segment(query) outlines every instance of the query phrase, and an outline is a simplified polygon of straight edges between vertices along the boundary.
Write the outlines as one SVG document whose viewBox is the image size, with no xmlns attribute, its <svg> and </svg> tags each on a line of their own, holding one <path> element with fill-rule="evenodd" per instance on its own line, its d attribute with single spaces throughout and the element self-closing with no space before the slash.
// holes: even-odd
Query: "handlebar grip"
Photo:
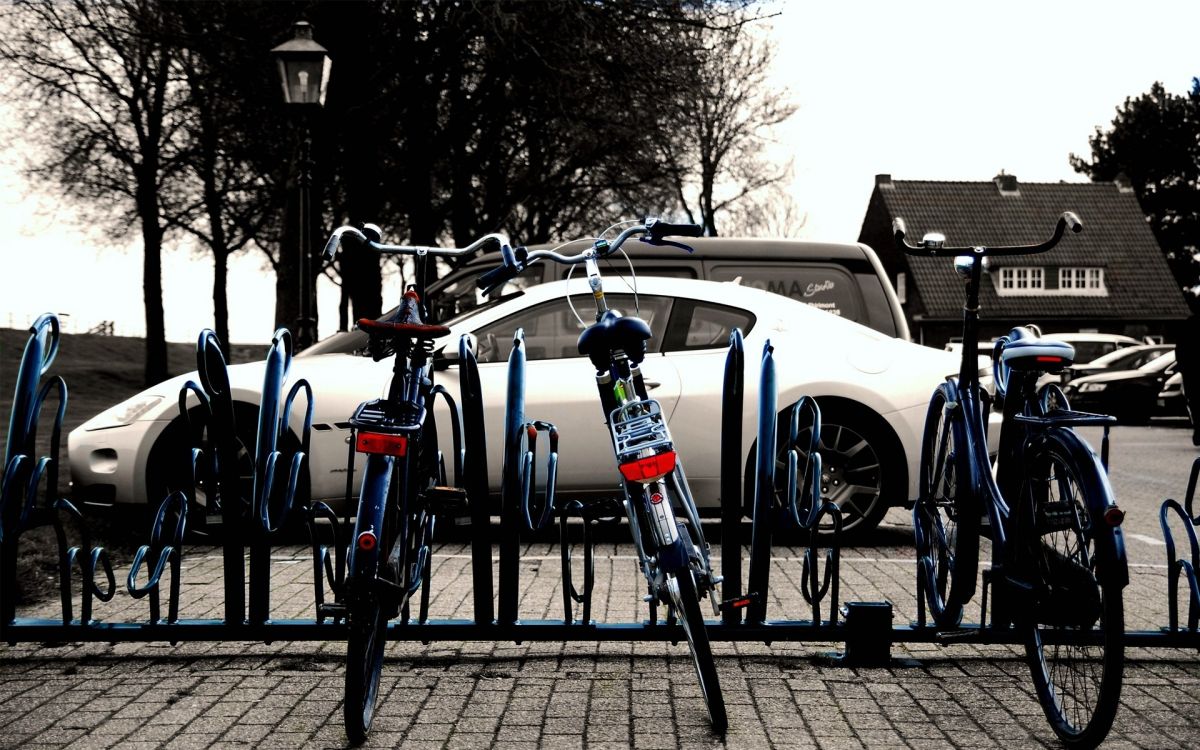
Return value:
<svg viewBox="0 0 1200 750">
<path fill-rule="evenodd" d="M 906 224 L 902 218 L 895 218 L 892 224 L 893 233 L 897 242 L 902 242 L 907 234 Z"/>
<path fill-rule="evenodd" d="M 668 236 L 676 236 L 699 237 L 703 236 L 703 226 L 696 224 L 678 224 L 670 223 L 659 220 L 652 220 L 646 223 L 648 233 L 652 239 L 659 239 Z"/>
<path fill-rule="evenodd" d="M 1082 224 L 1076 213 L 1069 211 L 1067 211 L 1062 214 L 1061 218 L 1066 224 L 1072 233 L 1078 233 L 1082 231 Z"/>
<path fill-rule="evenodd" d="M 497 286 L 517 276 L 522 270 L 519 266 L 506 264 L 497 267 L 479 276 L 476 281 L 476 284 L 479 289 L 489 292 Z"/>
</svg>

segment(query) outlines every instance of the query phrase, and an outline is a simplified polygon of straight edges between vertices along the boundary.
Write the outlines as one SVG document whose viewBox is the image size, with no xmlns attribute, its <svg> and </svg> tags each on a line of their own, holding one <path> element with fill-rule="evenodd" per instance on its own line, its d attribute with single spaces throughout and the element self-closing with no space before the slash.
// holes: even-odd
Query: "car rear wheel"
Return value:
<svg viewBox="0 0 1200 750">
<path fill-rule="evenodd" d="M 880 417 L 862 406 L 837 399 L 817 399 L 823 416 L 819 449 L 822 459 L 821 493 L 823 501 L 833 501 L 842 511 L 842 542 L 856 542 L 877 527 L 893 501 L 904 497 L 907 480 L 903 450 L 894 434 Z M 777 420 L 779 435 L 775 471 L 778 496 L 783 497 L 787 476 L 788 457 L 785 442 L 791 412 L 790 407 L 781 412 Z M 747 515 L 752 517 L 755 445 L 748 459 L 745 486 L 745 504 Z M 832 533 L 832 524 L 824 523 L 820 529 L 823 538 Z M 808 445 L 808 435 L 801 432 L 797 445 Z M 806 457 L 802 451 L 799 457 L 802 465 Z"/>
</svg>

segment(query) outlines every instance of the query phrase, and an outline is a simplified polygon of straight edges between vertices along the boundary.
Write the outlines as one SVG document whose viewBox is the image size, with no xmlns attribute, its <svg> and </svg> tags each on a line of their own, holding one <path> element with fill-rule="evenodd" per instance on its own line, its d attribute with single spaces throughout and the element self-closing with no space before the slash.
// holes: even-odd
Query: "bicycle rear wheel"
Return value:
<svg viewBox="0 0 1200 750">
<path fill-rule="evenodd" d="M 918 560 L 918 574 L 934 621 L 940 627 L 954 627 L 961 621 L 965 602 L 974 594 L 978 561 L 980 511 L 969 492 L 963 467 L 966 461 L 961 405 L 949 385 L 942 385 L 935 391 L 928 408 L 922 442 L 919 498 L 913 509 L 914 536 Z"/>
<path fill-rule="evenodd" d="M 726 711 L 710 643 L 701 611 L 697 589 L 691 570 L 685 569 L 668 574 L 667 585 L 679 620 L 685 632 L 713 729 L 717 734 L 724 734 L 728 725 Z"/>
<path fill-rule="evenodd" d="M 1111 549 L 1101 535 L 1116 535 L 1115 529 L 1091 517 L 1087 494 L 1103 486 L 1087 473 L 1100 471 L 1089 452 L 1050 434 L 1043 449 L 1030 459 L 1021 497 L 1034 512 L 1025 514 L 1025 523 L 1034 525 L 1028 546 L 1031 578 L 1039 585 L 1039 599 L 1032 609 L 1032 621 L 1026 623 L 1026 655 L 1039 701 L 1056 735 L 1069 747 L 1096 747 L 1111 729 L 1120 696 L 1123 674 L 1123 594 L 1121 585 L 1098 569 L 1102 559 L 1097 548 L 1102 542 Z"/>
</svg>

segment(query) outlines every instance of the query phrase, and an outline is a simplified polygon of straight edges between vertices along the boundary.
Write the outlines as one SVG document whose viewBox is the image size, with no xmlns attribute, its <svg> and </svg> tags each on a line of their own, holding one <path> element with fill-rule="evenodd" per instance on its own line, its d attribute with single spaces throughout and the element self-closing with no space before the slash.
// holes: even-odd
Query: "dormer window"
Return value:
<svg viewBox="0 0 1200 750">
<path fill-rule="evenodd" d="M 1045 288 L 1045 278 L 1044 269 L 1040 267 L 1027 267 L 1019 266 L 1001 268 L 996 279 L 996 290 L 999 295 L 1006 296 L 1041 294 Z"/>
<path fill-rule="evenodd" d="M 1058 276 L 1060 292 L 1064 294 L 1092 296 L 1106 296 L 1107 292 L 1104 278 L 1104 269 L 1100 267 L 1061 267 Z"/>
</svg>

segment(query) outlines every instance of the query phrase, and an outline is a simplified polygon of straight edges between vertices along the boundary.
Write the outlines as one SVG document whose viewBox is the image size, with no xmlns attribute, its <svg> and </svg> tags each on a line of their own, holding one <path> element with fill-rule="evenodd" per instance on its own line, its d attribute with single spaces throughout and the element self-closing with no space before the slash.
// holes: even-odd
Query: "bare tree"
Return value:
<svg viewBox="0 0 1200 750">
<path fill-rule="evenodd" d="M 144 252 L 143 293 L 146 321 L 145 379 L 148 386 L 168 376 L 162 292 L 161 257 L 164 234 L 181 213 L 185 202 L 176 188 L 184 84 L 173 75 L 174 52 L 165 42 L 163 9 L 153 0 L 111 0 L 102 4 L 83 0 L 12 0 L 0 17 L 0 63 L 8 70 L 12 97 L 31 126 L 26 133 L 40 147 L 31 178 L 50 178 L 66 196 L 76 200 L 104 223 L 113 238 L 124 240 L 129 227 L 140 224 Z"/>
<path fill-rule="evenodd" d="M 765 152 L 772 128 L 788 119 L 797 108 L 787 99 L 787 92 L 771 88 L 768 79 L 774 49 L 770 41 L 748 22 L 719 25 L 705 24 L 693 29 L 700 42 L 690 66 L 690 85 L 678 92 L 670 107 L 664 108 L 657 124 L 662 134 L 658 144 L 665 162 L 673 164 L 672 179 L 677 201 L 690 220 L 700 222 L 709 236 L 717 236 L 717 217 L 763 189 L 779 183 L 790 173 L 790 165 L 772 165 Z"/>
<path fill-rule="evenodd" d="M 725 225 L 729 233 L 741 236 L 784 238 L 797 237 L 807 222 L 808 214 L 800 208 L 788 190 L 785 180 L 768 186 L 731 206 L 727 211 Z"/>
</svg>

